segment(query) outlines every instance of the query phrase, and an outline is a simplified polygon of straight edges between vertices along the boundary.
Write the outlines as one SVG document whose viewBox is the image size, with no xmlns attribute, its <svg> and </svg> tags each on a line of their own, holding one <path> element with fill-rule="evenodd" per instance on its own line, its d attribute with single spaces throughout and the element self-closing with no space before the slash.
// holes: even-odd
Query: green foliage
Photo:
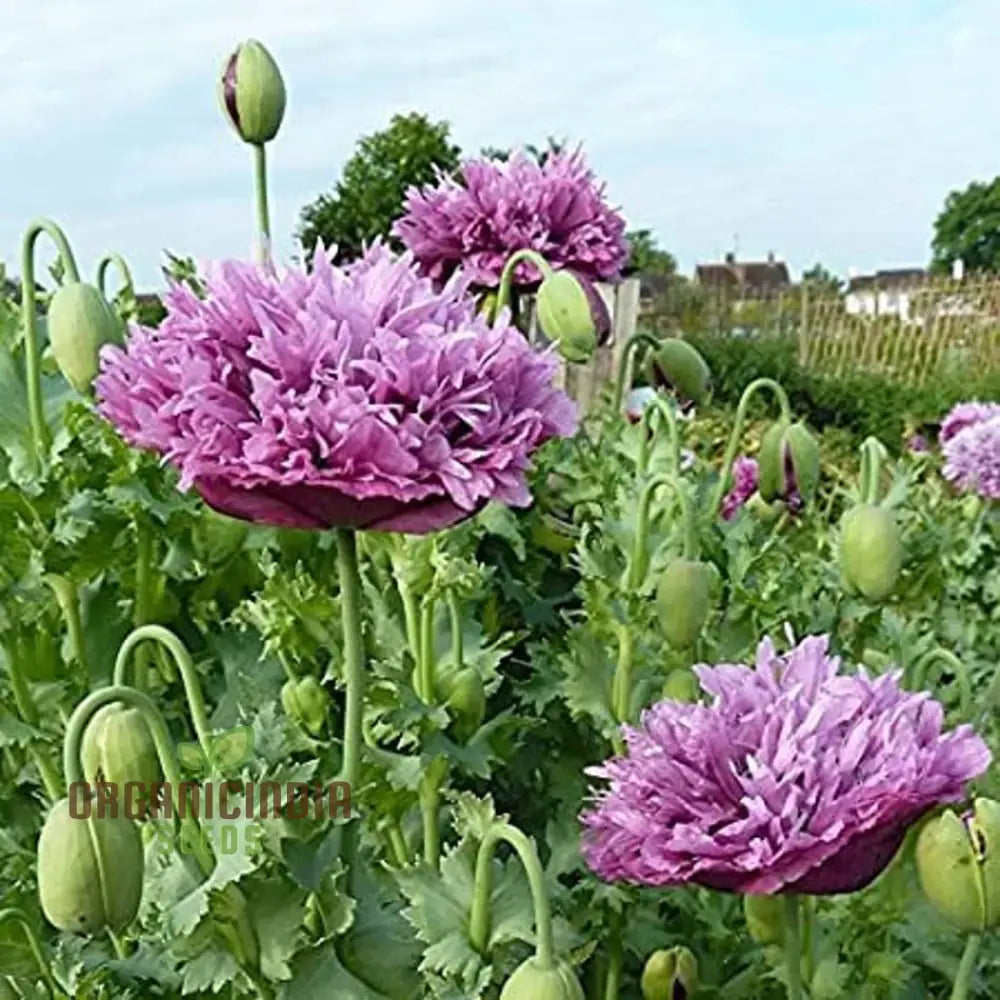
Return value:
<svg viewBox="0 0 1000 1000">
<path fill-rule="evenodd" d="M 948 273 L 954 261 L 961 258 L 967 272 L 996 271 L 1000 268 L 1000 176 L 989 182 L 973 182 L 963 189 L 950 192 L 934 224 L 932 269 L 940 273 Z"/>
<path fill-rule="evenodd" d="M 843 280 L 818 262 L 810 268 L 804 271 L 802 277 L 802 283 L 821 293 L 838 293 L 842 291 L 844 286 Z"/>
<path fill-rule="evenodd" d="M 626 267 L 626 272 L 667 277 L 675 275 L 677 268 L 677 261 L 673 255 L 659 247 L 656 237 L 650 229 L 638 229 L 625 234 L 631 251 Z"/>
<path fill-rule="evenodd" d="M 337 245 L 338 260 L 348 260 L 359 256 L 364 245 L 380 236 L 397 245 L 390 235 L 392 224 L 402 213 L 407 192 L 411 187 L 432 184 L 440 173 L 452 173 L 459 165 L 460 149 L 450 141 L 450 128 L 446 122 L 433 123 L 423 114 L 411 113 L 407 115 L 395 115 L 387 128 L 362 138 L 332 193 L 321 195 L 302 210 L 298 238 L 306 257 L 310 256 L 319 240 L 327 247 Z"/>
</svg>

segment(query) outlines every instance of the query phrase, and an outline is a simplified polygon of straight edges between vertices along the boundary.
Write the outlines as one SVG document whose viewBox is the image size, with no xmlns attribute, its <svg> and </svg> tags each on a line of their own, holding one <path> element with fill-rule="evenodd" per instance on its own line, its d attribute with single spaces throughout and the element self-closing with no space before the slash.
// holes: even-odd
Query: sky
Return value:
<svg viewBox="0 0 1000 1000">
<path fill-rule="evenodd" d="M 260 38 L 282 66 L 289 96 L 285 124 L 269 151 L 275 251 L 288 260 L 301 207 L 333 186 L 360 136 L 383 128 L 395 112 L 419 111 L 450 123 L 454 140 L 471 156 L 482 147 L 543 143 L 550 134 L 580 144 L 631 226 L 652 229 L 686 272 L 733 249 L 745 259 L 773 252 L 796 273 L 818 261 L 841 274 L 927 263 L 934 219 L 949 191 L 1000 174 L 1000 108 L 997 62 L 1000 51 L 1000 0 L 385 0 L 4 0 L 0 40 L 0 260 L 17 273 L 22 231 L 35 216 L 52 217 L 66 229 L 84 273 L 108 250 L 125 254 L 143 291 L 160 289 L 163 249 L 202 260 L 250 254 L 253 227 L 251 151 L 233 135 L 216 105 L 216 80 L 227 53 L 244 37 Z"/>
</svg>

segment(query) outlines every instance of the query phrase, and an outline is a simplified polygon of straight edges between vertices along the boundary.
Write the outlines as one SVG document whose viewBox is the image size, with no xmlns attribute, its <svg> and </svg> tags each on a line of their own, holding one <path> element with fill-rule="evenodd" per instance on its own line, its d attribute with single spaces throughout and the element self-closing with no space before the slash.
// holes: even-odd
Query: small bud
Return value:
<svg viewBox="0 0 1000 1000">
<path fill-rule="evenodd" d="M 694 995 L 698 979 L 698 964 L 695 956 L 687 947 L 680 946 L 667 950 L 659 950 L 650 955 L 645 965 L 640 984 L 644 1000 L 687 1000 Z"/>
<path fill-rule="evenodd" d="M 711 392 L 711 374 L 708 366 L 701 354 L 687 342 L 678 338 L 669 338 L 660 342 L 659 346 L 649 357 L 647 362 L 649 378 L 654 385 L 668 387 L 684 402 L 701 404 Z"/>
<path fill-rule="evenodd" d="M 99 370 L 99 354 L 103 345 L 121 341 L 122 324 L 97 288 L 84 282 L 71 282 L 60 287 L 51 298 L 47 314 L 48 334 L 52 353 L 60 370 L 68 382 L 79 392 L 84 393 L 88 391 Z"/>
<path fill-rule="evenodd" d="M 687 703 L 693 703 L 699 700 L 700 688 L 697 679 L 689 669 L 674 669 L 667 677 L 662 692 L 662 698 Z"/>
<path fill-rule="evenodd" d="M 500 1000 L 585 1000 L 585 994 L 571 967 L 564 962 L 558 961 L 543 966 L 536 957 L 531 957 L 517 967 L 505 983 L 500 995 Z"/>
<path fill-rule="evenodd" d="M 793 511 L 812 498 L 819 478 L 820 464 L 819 449 L 815 439 L 802 422 L 798 422 L 790 425 L 780 420 L 766 432 L 762 440 L 758 457 L 759 479 L 759 492 L 764 501 L 769 503 L 779 499 L 787 503 Z"/>
<path fill-rule="evenodd" d="M 489 323 L 493 323 L 496 317 L 498 298 L 497 291 L 491 290 L 481 294 L 477 302 L 477 311 L 483 315 Z"/>
<path fill-rule="evenodd" d="M 281 126 L 286 106 L 286 90 L 279 68 L 268 50 L 257 40 L 248 40 L 238 46 L 225 63 L 219 85 L 220 102 L 224 113 L 239 136 L 247 143 L 261 145 L 273 139 Z"/>
<path fill-rule="evenodd" d="M 677 559 L 665 568 L 660 578 L 656 596 L 659 619 L 662 631 L 670 646 L 676 649 L 690 649 L 696 642 L 709 615 L 711 606 L 711 571 L 708 564 L 696 560 Z"/>
<path fill-rule="evenodd" d="M 318 736 L 322 730 L 327 716 L 330 700 L 328 694 L 319 681 L 312 675 L 298 680 L 288 680 L 283 687 L 281 693 L 282 706 L 286 714 L 301 725 L 314 736 Z"/>
<path fill-rule="evenodd" d="M 899 528 L 891 510 L 872 504 L 860 504 L 848 511 L 842 520 L 840 543 L 840 564 L 845 584 L 871 601 L 882 601 L 892 593 L 896 586 L 902 565 L 903 549 Z"/>
<path fill-rule="evenodd" d="M 987 799 L 976 799 L 972 810 L 960 817 L 950 809 L 930 819 L 921 829 L 917 841 L 915 858 L 918 876 L 924 893 L 937 910 L 958 929 L 967 933 L 980 933 L 1000 924 L 1000 803 Z"/>
<path fill-rule="evenodd" d="M 784 938 L 784 905 L 780 896 L 766 895 L 745 895 L 743 899 L 744 914 L 748 930 L 754 941 L 763 946 L 782 945 Z"/>
<path fill-rule="evenodd" d="M 542 282 L 537 292 L 536 307 L 539 326 L 545 337 L 557 344 L 560 352 L 565 359 L 574 363 L 584 363 L 590 359 L 599 345 L 607 341 L 611 328 L 611 319 L 606 304 L 591 282 L 583 276 L 567 270 L 550 273 Z"/>
</svg>

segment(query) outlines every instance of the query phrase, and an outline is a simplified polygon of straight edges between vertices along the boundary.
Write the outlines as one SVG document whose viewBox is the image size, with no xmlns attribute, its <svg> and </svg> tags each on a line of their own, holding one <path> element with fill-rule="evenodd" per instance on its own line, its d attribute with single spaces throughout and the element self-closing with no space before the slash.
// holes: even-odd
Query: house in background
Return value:
<svg viewBox="0 0 1000 1000">
<path fill-rule="evenodd" d="M 913 303 L 915 294 L 928 281 L 928 273 L 922 268 L 883 269 L 868 275 L 850 275 L 844 301 L 845 312 L 852 315 L 892 316 L 907 320 L 916 319 L 913 315 Z"/>
<path fill-rule="evenodd" d="M 791 287 L 790 273 L 785 262 L 777 260 L 773 253 L 769 253 L 766 261 L 738 261 L 733 253 L 727 253 L 722 263 L 697 264 L 695 272 L 695 281 L 703 287 L 731 297 L 737 302 L 755 300 L 779 295 Z"/>
</svg>

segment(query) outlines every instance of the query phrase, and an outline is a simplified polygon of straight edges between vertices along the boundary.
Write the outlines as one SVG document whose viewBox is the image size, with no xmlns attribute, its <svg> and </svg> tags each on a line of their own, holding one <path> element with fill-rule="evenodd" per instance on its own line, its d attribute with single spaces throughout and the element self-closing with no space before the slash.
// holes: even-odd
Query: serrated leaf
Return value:
<svg viewBox="0 0 1000 1000">
<path fill-rule="evenodd" d="M 288 986 L 287 993 L 289 997 L 318 998 L 329 997 L 338 1000 L 388 1000 L 384 996 L 369 987 L 346 970 L 337 953 L 336 944 L 333 940 L 328 940 L 296 956 L 293 968 L 293 977 Z"/>
<path fill-rule="evenodd" d="M 273 981 L 284 981 L 290 979 L 292 975 L 289 962 L 299 948 L 301 929 L 305 913 L 306 892 L 293 886 L 278 878 L 271 878 L 253 883 L 243 890 L 247 900 L 249 917 L 254 925 L 260 946 L 260 961 L 261 971 L 266 978 Z"/>
</svg>

